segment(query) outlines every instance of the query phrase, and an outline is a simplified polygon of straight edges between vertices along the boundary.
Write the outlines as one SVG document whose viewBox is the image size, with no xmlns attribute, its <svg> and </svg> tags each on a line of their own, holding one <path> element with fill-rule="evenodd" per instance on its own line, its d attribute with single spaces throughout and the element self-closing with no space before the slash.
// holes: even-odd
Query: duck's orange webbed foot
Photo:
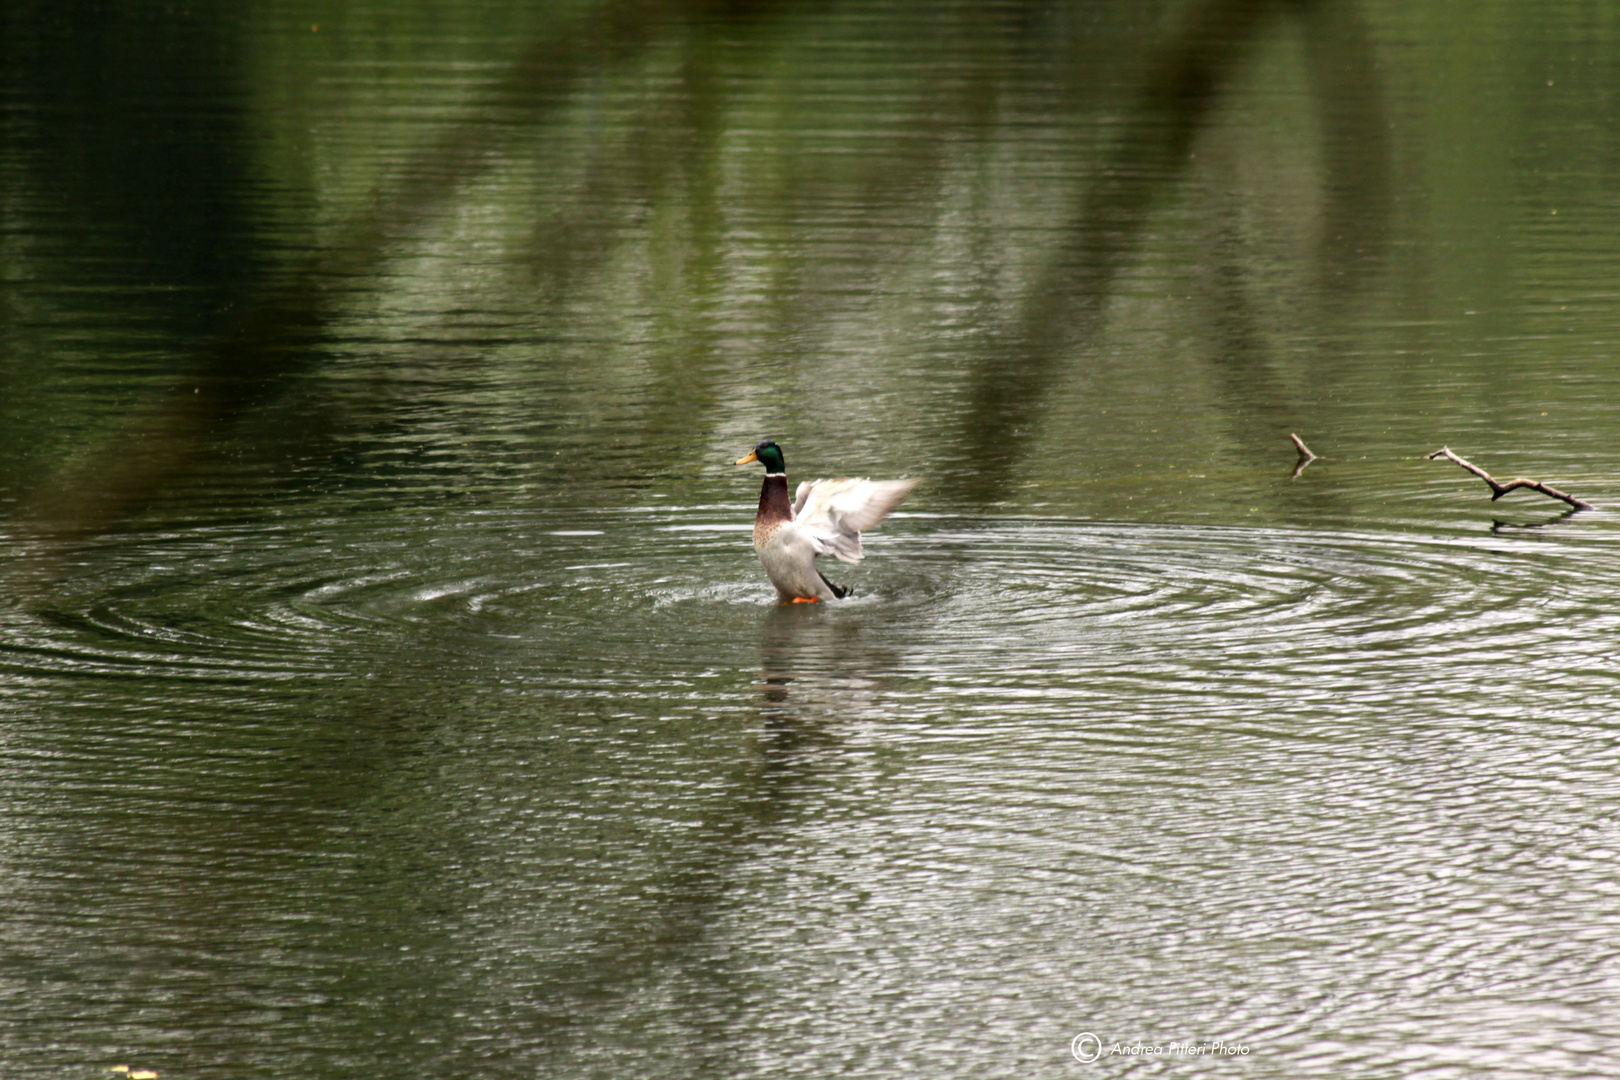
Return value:
<svg viewBox="0 0 1620 1080">
<path fill-rule="evenodd" d="M 794 597 L 788 602 L 793 603 L 814 603 L 819 602 L 819 597 Z"/>
</svg>

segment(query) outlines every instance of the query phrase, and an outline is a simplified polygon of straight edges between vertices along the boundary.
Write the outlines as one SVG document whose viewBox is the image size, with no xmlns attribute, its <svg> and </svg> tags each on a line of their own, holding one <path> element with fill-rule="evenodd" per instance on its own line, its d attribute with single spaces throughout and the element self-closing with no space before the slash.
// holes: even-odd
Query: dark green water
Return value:
<svg viewBox="0 0 1620 1080">
<path fill-rule="evenodd" d="M 0 1062 L 7 1077 L 106 1077 L 114 1065 L 185 1077 L 1602 1076 L 1620 1072 L 1620 684 L 1620 202 L 1620 16 L 1602 4 L 756 4 L 40 5 L 0 2 Z M 759 472 L 728 464 L 765 435 L 785 446 L 790 474 L 924 478 L 902 512 L 869 537 L 850 603 L 779 608 L 747 542 Z M 1484 483 L 1426 454 L 1445 444 L 1496 474 L 1538 477 L 1597 504 L 1588 512 L 1521 491 L 1492 504 Z M 1073 1058 L 1079 1032 L 1113 1044 L 1241 1043 L 1243 1055 Z M 1323 456 L 1296 476 L 1291 431 Z"/>
</svg>

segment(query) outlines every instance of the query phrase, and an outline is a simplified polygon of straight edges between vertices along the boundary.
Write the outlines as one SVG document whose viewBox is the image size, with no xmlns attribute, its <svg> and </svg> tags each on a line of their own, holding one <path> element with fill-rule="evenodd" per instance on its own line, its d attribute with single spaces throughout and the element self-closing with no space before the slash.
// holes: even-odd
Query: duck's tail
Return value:
<svg viewBox="0 0 1620 1080">
<path fill-rule="evenodd" d="M 823 574 L 818 570 L 817 572 L 821 579 L 833 593 L 835 597 L 841 599 L 851 594 L 852 590 L 847 587 L 840 586 L 832 582 Z"/>
</svg>

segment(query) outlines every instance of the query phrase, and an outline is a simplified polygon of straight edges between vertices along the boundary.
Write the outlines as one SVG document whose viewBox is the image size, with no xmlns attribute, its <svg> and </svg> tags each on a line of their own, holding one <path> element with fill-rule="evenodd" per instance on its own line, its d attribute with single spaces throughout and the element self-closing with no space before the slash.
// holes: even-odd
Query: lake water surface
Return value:
<svg viewBox="0 0 1620 1080">
<path fill-rule="evenodd" d="M 1297 4 L 501 4 L 4 6 L 0 83 L 0 1058 L 9 1077 L 105 1077 L 113 1066 L 188 1077 L 1607 1076 L 1620 1071 L 1620 208 L 1620 25 L 1602 5 Z M 748 543 L 760 472 L 729 463 L 767 435 L 785 447 L 789 474 L 923 478 L 856 567 L 826 566 L 854 600 L 779 608 Z M 1445 444 L 1500 477 L 1533 476 L 1596 504 L 1583 512 L 1526 491 L 1503 497 L 1432 452 Z M 1290 432 L 1322 456 L 1299 471 Z"/>
</svg>

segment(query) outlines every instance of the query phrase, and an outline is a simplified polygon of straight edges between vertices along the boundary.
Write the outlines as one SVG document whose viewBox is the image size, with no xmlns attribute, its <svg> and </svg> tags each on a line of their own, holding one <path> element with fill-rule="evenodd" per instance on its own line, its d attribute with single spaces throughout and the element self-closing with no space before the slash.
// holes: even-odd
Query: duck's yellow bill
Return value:
<svg viewBox="0 0 1620 1080">
<path fill-rule="evenodd" d="M 751 450 L 747 455 L 738 459 L 734 464 L 740 465 L 754 462 L 758 460 L 756 452 Z"/>
</svg>

